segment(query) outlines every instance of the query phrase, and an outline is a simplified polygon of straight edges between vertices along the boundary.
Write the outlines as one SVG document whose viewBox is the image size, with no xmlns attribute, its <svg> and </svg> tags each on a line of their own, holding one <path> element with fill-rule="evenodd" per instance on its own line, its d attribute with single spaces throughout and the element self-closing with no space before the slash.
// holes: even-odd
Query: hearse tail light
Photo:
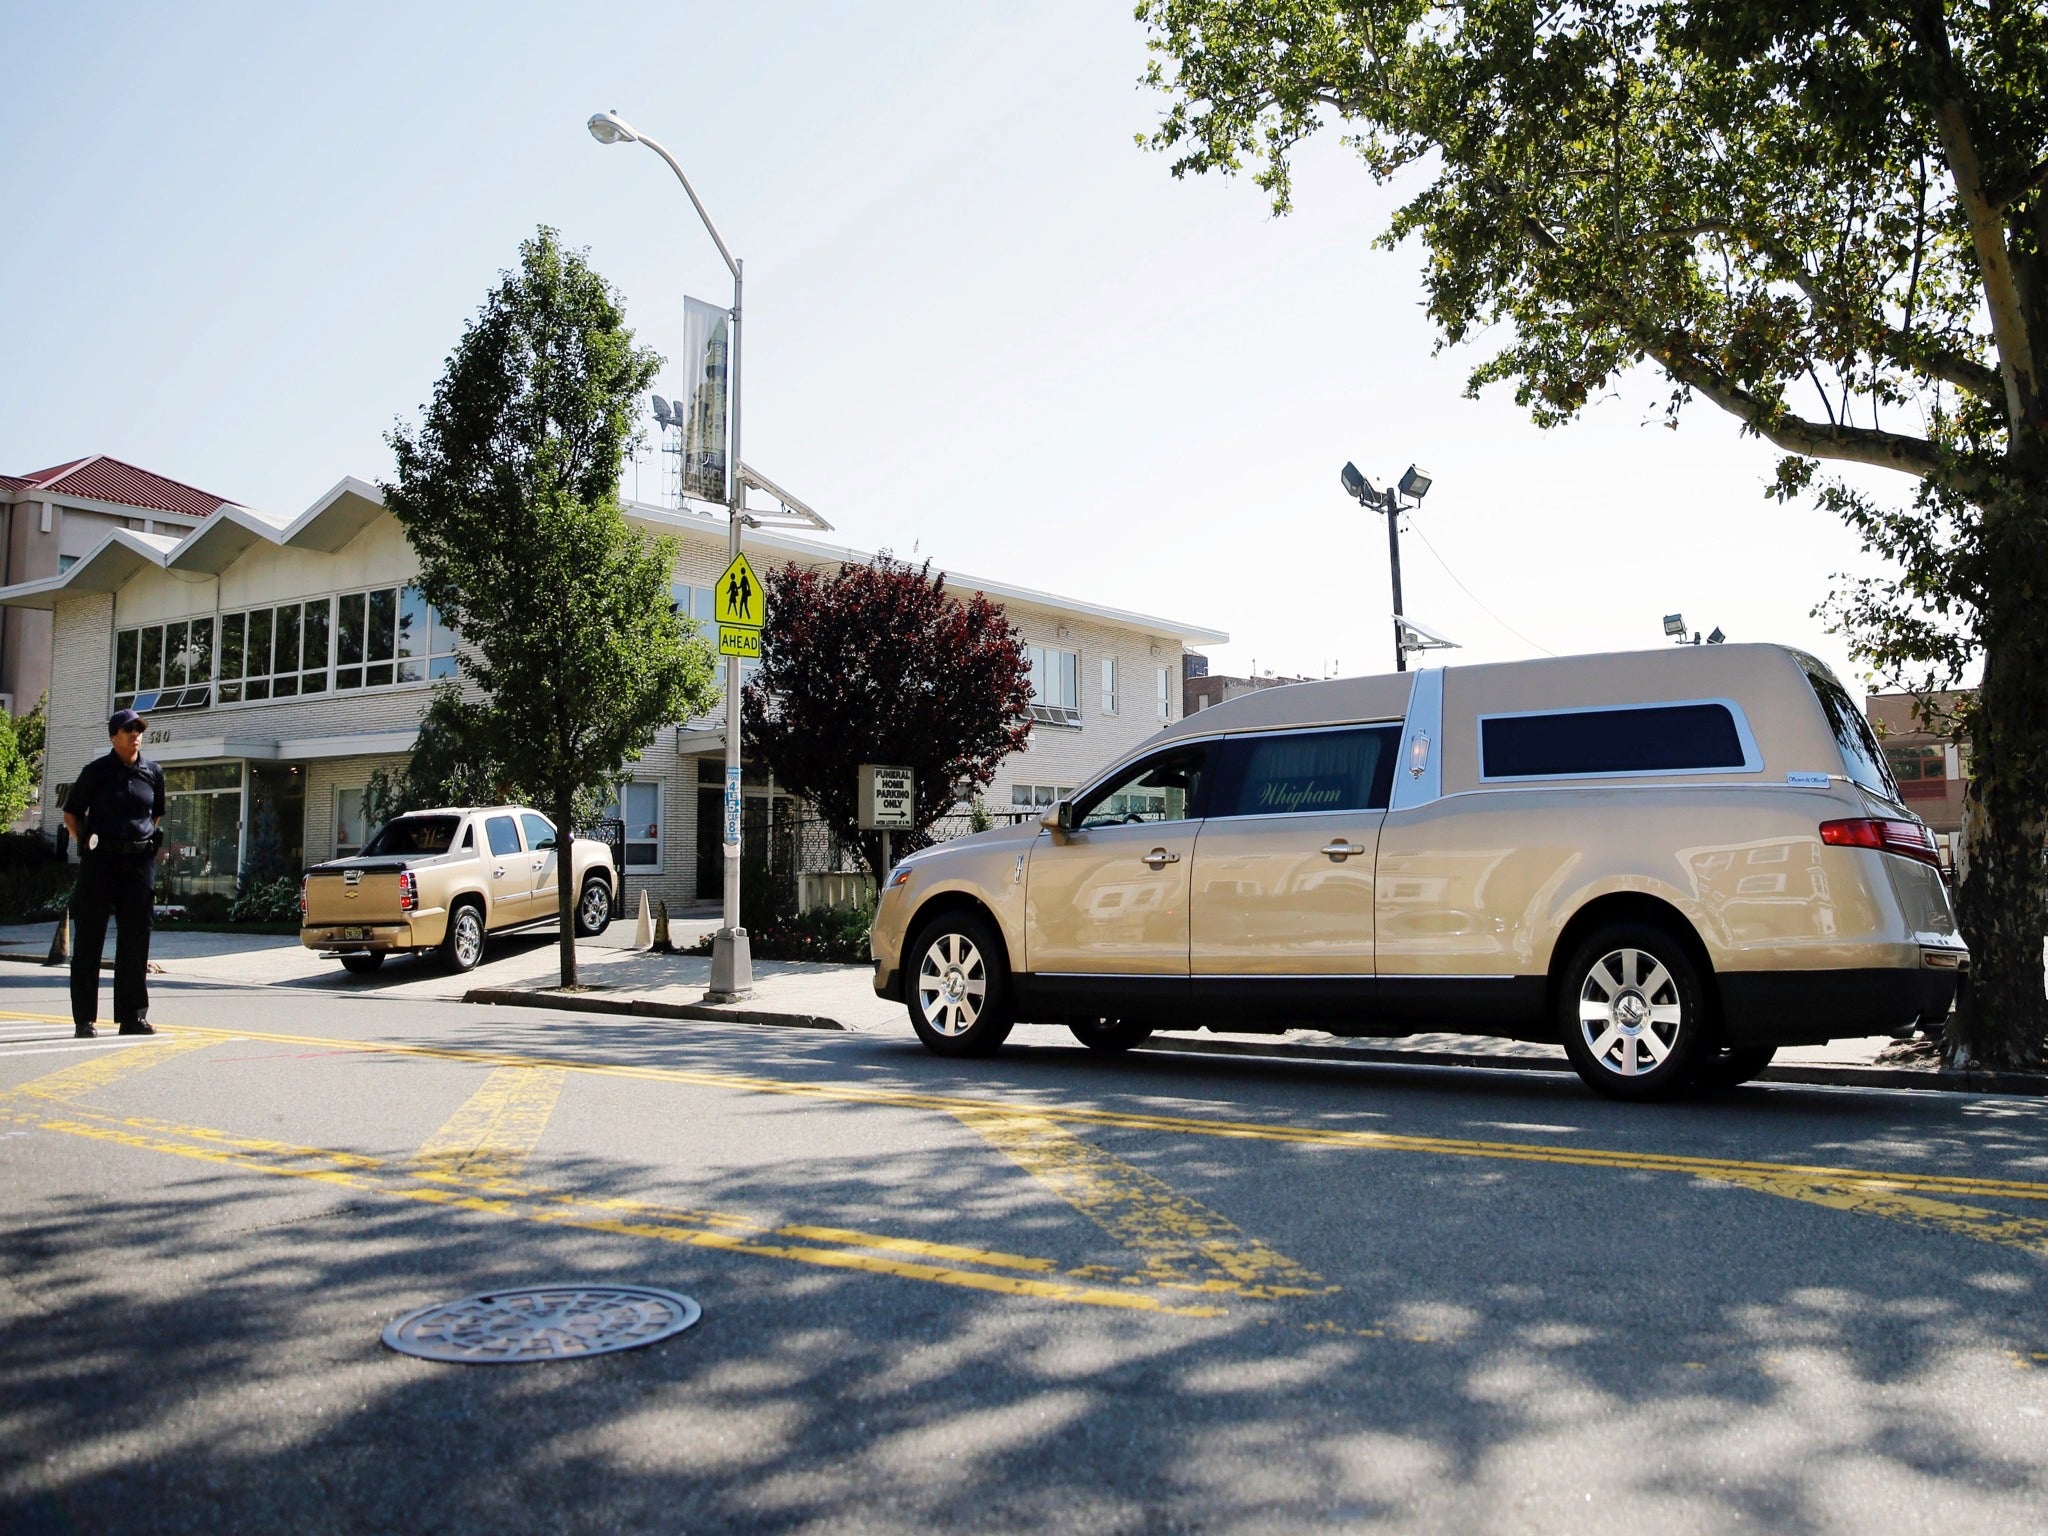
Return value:
<svg viewBox="0 0 2048 1536">
<path fill-rule="evenodd" d="M 419 903 L 417 874 L 411 871 L 404 871 L 399 874 L 399 908 L 403 913 L 417 910 Z"/>
<path fill-rule="evenodd" d="M 1917 860 L 1939 869 L 1939 848 L 1933 836 L 1924 825 L 1914 821 L 1885 818 L 1856 818 L 1823 822 L 1819 829 L 1823 843 L 1836 846 L 1869 848 Z"/>
</svg>

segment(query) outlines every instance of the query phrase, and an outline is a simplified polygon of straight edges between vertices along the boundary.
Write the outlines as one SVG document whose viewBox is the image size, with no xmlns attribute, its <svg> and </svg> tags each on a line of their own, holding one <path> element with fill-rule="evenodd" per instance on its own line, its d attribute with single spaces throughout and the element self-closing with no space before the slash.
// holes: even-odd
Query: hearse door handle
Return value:
<svg viewBox="0 0 2048 1536">
<path fill-rule="evenodd" d="M 1150 853 L 1144 856 L 1142 862 L 1146 863 L 1152 869 L 1156 870 L 1168 864 L 1179 861 L 1179 855 L 1163 849 L 1155 849 Z"/>
<path fill-rule="evenodd" d="M 1362 845 L 1334 840 L 1319 850 L 1336 862 L 1341 863 L 1346 857 L 1361 855 L 1366 851 Z"/>
</svg>

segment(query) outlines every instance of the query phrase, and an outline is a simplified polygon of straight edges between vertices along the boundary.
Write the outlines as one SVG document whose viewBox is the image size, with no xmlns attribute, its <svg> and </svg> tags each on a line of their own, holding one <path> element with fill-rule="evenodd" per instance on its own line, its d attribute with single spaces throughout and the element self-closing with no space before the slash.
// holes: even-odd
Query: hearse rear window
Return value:
<svg viewBox="0 0 2048 1536">
<path fill-rule="evenodd" d="M 1721 700 L 1496 716 L 1480 720 L 1482 780 L 1682 773 L 1753 769 L 1760 766 L 1732 707 Z"/>
</svg>

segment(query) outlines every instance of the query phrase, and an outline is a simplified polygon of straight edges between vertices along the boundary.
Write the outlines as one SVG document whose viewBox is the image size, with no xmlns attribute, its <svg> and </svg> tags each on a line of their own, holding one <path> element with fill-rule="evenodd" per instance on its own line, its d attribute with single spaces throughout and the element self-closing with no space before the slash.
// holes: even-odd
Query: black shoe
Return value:
<svg viewBox="0 0 2048 1536">
<path fill-rule="evenodd" d="M 123 1023 L 119 1026 L 118 1033 L 122 1035 L 152 1035 L 156 1032 L 151 1024 L 145 1019 L 139 1019 L 134 1021 Z"/>
<path fill-rule="evenodd" d="M 91 1024 L 77 1025 L 74 1032 L 76 1038 L 97 1038 L 98 1032 L 95 1026 Z"/>
</svg>

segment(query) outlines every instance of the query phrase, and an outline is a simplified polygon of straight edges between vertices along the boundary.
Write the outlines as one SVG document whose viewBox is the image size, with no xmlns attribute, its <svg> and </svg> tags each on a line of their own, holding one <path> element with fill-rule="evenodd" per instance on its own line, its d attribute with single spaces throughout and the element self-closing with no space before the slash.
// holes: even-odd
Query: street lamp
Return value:
<svg viewBox="0 0 2048 1536">
<path fill-rule="evenodd" d="M 1396 486 L 1389 485 L 1383 492 L 1377 490 L 1366 480 L 1353 463 L 1347 462 L 1340 473 L 1340 483 L 1345 492 L 1363 505 L 1385 513 L 1388 526 L 1393 606 L 1393 620 L 1396 670 L 1405 673 L 1407 646 L 1405 642 L 1398 534 L 1398 514 L 1419 504 L 1432 485 L 1432 478 L 1411 464 Z M 1408 506 L 1403 506 L 1402 497 L 1408 498 Z"/>
<path fill-rule="evenodd" d="M 722 926 L 714 933 L 708 1002 L 734 1002 L 750 995 L 753 988 L 749 936 L 740 925 L 741 682 L 739 657 L 726 657 L 726 727 Z M 731 255 L 679 163 L 663 145 L 628 126 L 614 110 L 591 115 L 586 127 L 599 144 L 640 143 L 659 155 L 675 174 L 734 279 L 727 383 L 731 438 L 728 462 L 729 559 L 739 558 L 745 506 L 741 470 L 741 335 L 743 264 Z"/>
</svg>

